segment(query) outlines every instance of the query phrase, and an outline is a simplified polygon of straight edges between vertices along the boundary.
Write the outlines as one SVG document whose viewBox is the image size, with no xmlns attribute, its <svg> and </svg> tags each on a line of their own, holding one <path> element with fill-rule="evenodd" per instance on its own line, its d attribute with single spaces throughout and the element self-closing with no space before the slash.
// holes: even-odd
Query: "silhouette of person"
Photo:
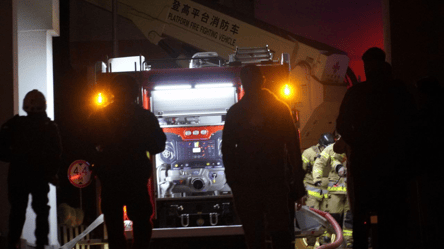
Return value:
<svg viewBox="0 0 444 249">
<path fill-rule="evenodd" d="M 133 248 L 144 249 L 149 247 L 152 230 L 150 218 L 153 212 L 147 185 L 152 172 L 152 164 L 146 153 L 148 152 L 151 157 L 164 150 L 166 137 L 159 125 L 157 118 L 149 111 L 144 109 L 136 103 L 140 88 L 136 80 L 129 75 L 119 74 L 111 82 L 115 101 L 92 115 L 89 124 L 89 137 L 95 146 L 97 151 L 94 160 L 96 173 L 101 183 L 101 209 L 103 213 L 109 237 L 109 249 L 119 249 L 126 248 L 126 239 L 124 235 L 123 216 L 123 208 L 126 204 L 129 219 L 133 221 Z"/>
<path fill-rule="evenodd" d="M 391 66 L 384 61 L 386 55 L 380 48 L 371 48 L 362 55 L 367 81 L 352 87 L 348 90 L 342 102 L 337 122 L 337 130 L 343 140 L 350 146 L 351 150 L 349 161 L 349 177 L 348 184 L 354 189 L 351 197 L 353 216 L 353 234 L 354 248 L 368 248 L 368 232 L 370 221 L 374 223 L 377 219 L 377 230 L 372 231 L 373 248 L 409 248 L 408 238 L 408 220 L 409 210 L 408 201 L 409 189 L 413 176 L 409 159 L 411 137 L 413 124 L 412 115 L 416 111 L 413 99 L 402 82 L 393 79 L 391 73 Z"/>
<path fill-rule="evenodd" d="M 346 137 L 349 133 L 351 138 L 352 135 L 350 127 L 353 122 L 349 119 L 353 119 L 355 114 L 351 114 L 352 108 L 356 101 L 359 101 L 357 96 L 366 90 L 356 90 L 366 88 L 364 87 L 360 86 L 356 87 L 352 90 L 349 89 L 345 95 L 342 101 L 339 114 L 337 120 L 337 127 L 348 127 L 344 129 L 346 133 Z M 364 62 L 364 70 L 368 80 L 369 76 L 375 75 L 374 71 L 379 67 L 377 66 L 385 63 L 386 54 L 383 50 L 377 47 L 370 48 L 363 54 L 362 59 Z M 352 184 L 353 178 L 352 174 L 350 172 L 352 160 L 348 160 L 347 166 L 348 170 L 348 193 L 350 201 L 350 207 L 353 213 L 354 203 L 353 201 L 354 197 L 354 184 Z M 345 153 L 348 148 L 347 157 L 350 158 L 351 149 L 349 144 L 346 143 L 344 139 L 338 139 L 339 143 L 335 143 L 335 153 Z M 337 151 L 339 146 L 341 147 L 341 151 Z M 363 115 L 365 115 L 362 111 L 358 111 Z M 391 78 L 391 75 L 387 76 Z M 366 83 L 365 81 L 360 83 Z M 368 86 L 369 84 L 365 85 Z"/>
<path fill-rule="evenodd" d="M 50 120 L 47 116 L 46 111 L 46 100 L 43 94 L 37 90 L 32 90 L 26 94 L 23 103 L 23 110 L 27 112 L 27 116 L 21 116 L 17 115 L 2 125 L 0 132 L 0 152 L 2 161 L 10 162 L 8 177 L 8 198 L 11 206 L 9 218 L 8 248 L 18 248 L 19 243 L 26 217 L 29 193 L 32 197 L 32 202 L 31 206 L 36 214 L 36 227 L 35 232 L 37 249 L 43 249 L 48 243 L 48 238 L 49 226 L 48 219 L 50 207 L 48 204 L 49 183 L 57 184 L 57 173 L 61 160 L 62 147 L 58 128 L 55 122 Z"/>
<path fill-rule="evenodd" d="M 232 106 L 227 113 L 223 132 L 222 149 L 227 181 L 233 191 L 235 209 L 242 223 L 248 248 L 266 248 L 265 240 L 267 231 L 270 235 L 275 249 L 292 248 L 292 234 L 294 230 L 288 203 L 290 199 L 294 208 L 294 201 L 299 200 L 305 195 L 303 180 L 305 174 L 302 168 L 302 164 L 298 133 L 295 127 L 289 107 L 268 90 L 261 88 L 264 82 L 264 78 L 259 67 L 254 65 L 247 65 L 242 68 L 240 76 L 246 94 L 240 101 Z"/>
<path fill-rule="evenodd" d="M 437 194 L 444 184 L 435 177 L 443 175 L 444 171 L 440 158 L 433 156 L 424 156 L 440 147 L 444 136 L 444 131 L 442 127 L 442 120 L 444 120 L 444 90 L 437 79 L 434 77 L 429 76 L 423 78 L 416 82 L 416 89 L 419 95 L 418 102 L 418 111 L 416 119 L 417 126 L 413 137 L 416 139 L 416 150 L 417 165 L 424 166 L 417 170 L 418 179 L 416 189 L 419 194 L 418 202 L 419 212 L 419 230 L 421 233 L 421 246 L 428 248 L 435 246 L 439 246 L 441 242 L 440 236 L 444 219 L 442 212 L 444 208 L 444 204 L 436 199 Z"/>
</svg>

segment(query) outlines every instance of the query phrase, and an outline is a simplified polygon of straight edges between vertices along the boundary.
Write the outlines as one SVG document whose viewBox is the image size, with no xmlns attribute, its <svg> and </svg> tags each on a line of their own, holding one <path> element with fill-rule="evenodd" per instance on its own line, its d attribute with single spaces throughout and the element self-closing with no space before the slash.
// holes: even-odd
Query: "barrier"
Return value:
<svg viewBox="0 0 444 249">
<path fill-rule="evenodd" d="M 104 222 L 104 218 L 102 213 L 100 216 L 85 229 L 79 234 L 74 238 L 59 248 L 62 249 L 71 249 L 75 247 L 77 248 L 75 249 L 80 249 L 79 247 L 83 245 L 83 246 L 87 246 L 93 244 L 98 244 L 93 242 L 94 243 L 80 243 L 76 247 L 76 244 L 86 236 L 93 230 Z M 71 238 L 72 236 L 73 230 L 69 231 L 70 235 Z M 108 245 L 104 245 L 105 248 Z"/>
</svg>

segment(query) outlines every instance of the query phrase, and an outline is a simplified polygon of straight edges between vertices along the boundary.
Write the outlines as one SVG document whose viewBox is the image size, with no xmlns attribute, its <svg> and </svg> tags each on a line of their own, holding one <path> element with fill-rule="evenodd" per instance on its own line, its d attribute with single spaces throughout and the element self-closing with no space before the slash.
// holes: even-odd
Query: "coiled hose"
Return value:
<svg viewBox="0 0 444 249">
<path fill-rule="evenodd" d="M 315 212 L 320 215 L 327 219 L 328 222 L 333 226 L 335 234 L 336 234 L 336 240 L 332 243 L 326 244 L 319 247 L 317 248 L 320 249 L 332 249 L 337 248 L 343 243 L 343 239 L 342 230 L 340 226 L 336 221 L 329 213 L 325 212 L 312 208 L 309 209 L 314 212 Z"/>
</svg>

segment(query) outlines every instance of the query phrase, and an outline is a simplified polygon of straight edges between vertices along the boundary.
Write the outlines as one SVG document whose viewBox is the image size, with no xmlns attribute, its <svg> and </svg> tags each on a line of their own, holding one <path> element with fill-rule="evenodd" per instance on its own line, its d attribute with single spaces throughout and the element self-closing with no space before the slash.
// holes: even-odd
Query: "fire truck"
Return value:
<svg viewBox="0 0 444 249">
<path fill-rule="evenodd" d="M 204 52 L 195 54 L 190 60 L 188 68 L 163 69 L 151 69 L 149 62 L 142 56 L 111 58 L 105 63 L 101 63 L 101 69 L 97 76 L 97 88 L 100 92 L 101 104 L 106 105 L 106 99 L 111 99 L 112 85 L 107 84 L 116 73 L 127 73 L 132 75 L 142 84 L 138 103 L 155 114 L 167 138 L 165 150 L 153 158 L 155 167 L 150 187 L 156 208 L 156 221 L 159 228 L 174 227 L 224 226 L 239 225 L 239 222 L 234 214 L 230 187 L 226 183 L 221 149 L 224 120 L 228 109 L 244 96 L 240 78 L 240 71 L 243 65 L 252 63 L 260 66 L 267 80 L 266 87 L 282 94 L 283 98 L 290 96 L 290 84 L 288 83 L 290 71 L 288 54 L 282 54 L 279 60 L 274 60 L 271 50 L 266 46 L 257 48 L 237 48 L 229 61 L 221 61 L 214 52 Z"/>
<path fill-rule="evenodd" d="M 256 48 L 237 48 L 227 61 L 222 61 L 212 52 L 200 52 L 189 59 L 189 68 L 159 69 L 151 69 L 149 62 L 142 56 L 111 58 L 105 63 L 100 63 L 101 69 L 96 76 L 98 93 L 96 101 L 101 106 L 106 105 L 112 97 L 112 87 L 109 83 L 115 74 L 124 73 L 133 75 L 141 84 L 139 103 L 155 114 L 167 138 L 165 150 L 153 158 L 154 172 L 149 184 L 153 204 L 155 208 L 153 238 L 160 238 L 229 235 L 238 235 L 243 233 L 242 227 L 234 211 L 232 195 L 230 187 L 226 182 L 225 173 L 221 150 L 223 127 L 226 113 L 231 106 L 241 99 L 244 93 L 240 79 L 240 71 L 244 65 L 253 64 L 258 65 L 266 79 L 265 87 L 272 91 L 288 103 L 292 103 L 292 86 L 289 82 L 291 69 L 289 54 L 282 53 L 279 59 L 274 59 L 271 49 L 267 46 Z M 326 230 L 333 231 L 333 217 L 328 221 L 316 213 L 306 208 L 299 212 L 295 230 L 297 237 L 319 236 Z"/>
<path fill-rule="evenodd" d="M 277 29 L 260 27 L 189 0 L 144 1 L 122 0 L 119 6 L 124 6 L 118 13 L 133 22 L 146 36 L 153 43 L 163 47 L 167 46 L 162 40 L 167 37 L 189 44 L 202 52 L 197 53 L 190 58 L 183 58 L 177 63 L 182 68 L 155 68 L 156 61 L 142 55 L 113 58 L 96 64 L 96 86 L 98 105 L 105 105 L 111 98 L 112 86 L 106 83 L 117 73 L 131 73 L 141 84 L 139 104 L 154 113 L 167 137 L 165 151 L 151 158 L 155 165 L 149 188 L 151 192 L 155 209 L 153 238 L 216 235 L 242 234 L 242 227 L 233 210 L 231 190 L 226 183 L 221 150 L 223 126 L 227 110 L 244 96 L 239 76 L 242 66 L 249 64 L 258 64 L 266 79 L 266 87 L 287 102 L 291 108 L 300 131 L 302 150 L 316 143 L 321 133 L 334 131 L 334 123 L 343 96 L 347 88 L 346 80 L 354 77 L 347 75 L 349 58 L 344 52 L 326 45 Z M 306 216 L 314 216 L 311 222 L 326 227 L 326 221 L 304 208 Z M 299 234 L 310 231 L 311 235 L 321 235 L 318 225 L 314 232 L 313 228 L 299 228 Z M 98 5 L 100 1 L 87 0 Z"/>
<path fill-rule="evenodd" d="M 128 20 L 152 43 L 157 45 L 178 58 L 177 64 L 183 67 L 188 67 L 186 57 L 193 55 L 185 55 L 176 49 L 177 45 L 167 42 L 173 40 L 185 44 L 199 52 L 211 52 L 222 60 L 229 60 L 229 56 L 236 48 L 259 47 L 266 45 L 272 50 L 272 55 L 278 57 L 284 53 L 289 54 L 290 77 L 288 82 L 294 92 L 290 105 L 292 109 L 297 110 L 299 117 L 298 123 L 301 133 L 301 148 L 304 149 L 316 144 L 321 134 L 333 131 L 340 104 L 347 88 L 345 81 L 355 81 L 356 78 L 348 66 L 349 58 L 345 52 L 325 44 L 286 31 L 255 19 L 251 19 L 218 6 L 202 5 L 207 1 L 177 0 L 119 0 L 117 8 L 119 16 Z M 86 0 L 90 3 L 112 12 L 112 1 Z M 150 56 L 144 55 L 147 59 L 151 60 Z M 135 70 L 133 65 L 130 70 Z"/>
</svg>

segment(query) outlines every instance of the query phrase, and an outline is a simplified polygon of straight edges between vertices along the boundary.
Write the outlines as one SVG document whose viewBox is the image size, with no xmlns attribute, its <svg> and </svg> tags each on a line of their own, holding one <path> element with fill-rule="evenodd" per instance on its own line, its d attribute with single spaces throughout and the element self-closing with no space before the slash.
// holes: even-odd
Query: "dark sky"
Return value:
<svg viewBox="0 0 444 249">
<path fill-rule="evenodd" d="M 322 42 L 346 52 L 351 59 L 350 66 L 358 77 L 360 75 L 363 81 L 365 79 L 361 57 L 365 50 L 374 46 L 383 48 L 383 31 L 382 8 L 382 0 L 303 0 L 305 1 L 297 0 L 256 0 L 255 4 L 256 8 L 255 12 L 256 18 L 296 34 Z"/>
</svg>

